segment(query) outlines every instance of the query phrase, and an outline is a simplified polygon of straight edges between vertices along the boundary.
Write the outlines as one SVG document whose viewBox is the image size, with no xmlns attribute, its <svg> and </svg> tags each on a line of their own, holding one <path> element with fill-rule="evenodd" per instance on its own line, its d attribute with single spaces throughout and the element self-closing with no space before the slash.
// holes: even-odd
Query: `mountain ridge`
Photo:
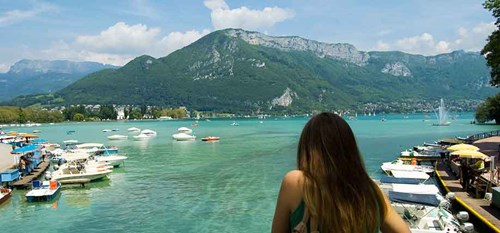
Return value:
<svg viewBox="0 0 500 233">
<path fill-rule="evenodd" d="M 256 32 L 249 32 L 239 29 L 226 29 L 210 33 L 189 45 L 166 56 L 158 59 L 145 55 L 136 58 L 117 70 L 104 70 L 91 74 L 56 93 L 55 97 L 63 99 L 63 104 L 122 104 L 168 106 L 183 106 L 200 111 L 253 112 L 280 111 L 294 112 L 320 110 L 329 110 L 337 108 L 354 108 L 361 104 L 375 102 L 405 101 L 405 99 L 420 99 L 427 100 L 440 98 L 471 99 L 478 100 L 497 92 L 494 88 L 488 87 L 489 71 L 484 58 L 477 53 L 460 51 L 434 56 L 411 55 L 397 51 L 379 52 L 363 52 L 348 44 L 331 44 L 309 40 L 298 37 L 272 37 Z M 19 99 L 16 103 L 23 105 Z M 472 90 L 462 90 L 466 87 Z"/>
</svg>

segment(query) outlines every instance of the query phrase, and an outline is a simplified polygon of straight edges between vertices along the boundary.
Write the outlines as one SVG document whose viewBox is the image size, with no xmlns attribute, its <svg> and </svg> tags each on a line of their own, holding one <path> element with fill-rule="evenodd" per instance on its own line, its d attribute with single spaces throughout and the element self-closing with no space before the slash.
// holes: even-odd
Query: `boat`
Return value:
<svg viewBox="0 0 500 233">
<path fill-rule="evenodd" d="M 119 129 L 112 129 L 110 130 L 114 132 L 119 131 Z"/>
<path fill-rule="evenodd" d="M 145 129 L 141 131 L 141 134 L 144 134 L 151 137 L 152 136 L 156 136 L 157 134 L 157 132 L 149 129 Z"/>
<path fill-rule="evenodd" d="M 239 124 L 233 121 L 234 122 L 229 125 L 233 126 L 239 126 Z"/>
<path fill-rule="evenodd" d="M 442 98 L 440 101 L 440 105 L 437 110 L 437 112 L 435 111 L 436 116 L 438 121 L 439 122 L 432 125 L 434 126 L 448 126 L 452 123 L 448 121 L 447 117 L 448 113 L 444 105 L 444 101 Z"/>
<path fill-rule="evenodd" d="M 178 134 L 173 134 L 172 137 L 174 140 L 179 141 L 186 141 L 195 140 L 196 138 L 196 136 L 184 133 L 176 133 Z"/>
<path fill-rule="evenodd" d="M 427 173 L 423 172 L 413 171 L 400 171 L 394 170 L 396 171 L 391 171 L 390 174 L 391 175 L 396 178 L 407 178 L 423 180 L 424 181 L 429 179 L 430 177 Z"/>
<path fill-rule="evenodd" d="M 8 188 L 6 188 L 0 187 L 0 204 L 4 203 L 7 200 L 11 197 L 11 194 L 12 190 Z"/>
<path fill-rule="evenodd" d="M 389 162 L 385 162 L 381 165 L 381 169 L 385 172 L 388 173 L 392 171 L 415 171 L 424 172 L 430 174 L 434 172 L 434 168 L 432 166 L 424 165 L 414 165 L 406 164 L 401 160 L 394 160 L 396 161 Z"/>
<path fill-rule="evenodd" d="M 41 130 L 33 130 L 33 133 L 41 133 Z"/>
<path fill-rule="evenodd" d="M 387 193 L 388 191 L 392 191 L 402 193 L 423 194 L 431 194 L 435 195 L 440 193 L 439 190 L 437 186 L 433 184 L 413 184 L 391 183 L 381 183 L 380 182 L 379 187 Z"/>
<path fill-rule="evenodd" d="M 220 139 L 220 137 L 212 136 L 207 136 L 209 137 L 205 137 L 200 140 L 204 141 L 219 141 Z"/>
<path fill-rule="evenodd" d="M 66 132 L 68 136 L 69 135 L 76 133 L 76 131 L 74 130 L 69 130 Z"/>
<path fill-rule="evenodd" d="M 56 180 L 44 181 L 42 182 L 38 180 L 33 180 L 32 183 L 32 190 L 31 190 L 25 195 L 27 199 L 28 202 L 45 201 L 50 201 L 55 198 L 60 191 L 61 187 L 61 184 Z"/>
<path fill-rule="evenodd" d="M 104 130 L 101 131 L 103 132 L 110 132 L 112 130 L 108 129 L 104 129 Z"/>
<path fill-rule="evenodd" d="M 128 136 L 126 135 L 113 135 L 106 137 L 110 140 L 124 140 L 128 139 Z"/>
<path fill-rule="evenodd" d="M 172 120 L 173 118 L 169 116 L 162 116 L 157 119 L 159 120 Z"/>
<path fill-rule="evenodd" d="M 179 129 L 178 127 L 178 132 L 183 133 L 190 134 L 192 133 L 192 129 L 190 129 L 186 127 L 180 127 Z"/>
<path fill-rule="evenodd" d="M 141 130 L 141 129 L 134 127 L 128 128 L 128 131 L 131 132 L 140 132 Z"/>
<path fill-rule="evenodd" d="M 427 194 L 420 194 L 402 193 L 389 191 L 388 196 L 391 202 L 393 208 L 403 219 L 409 226 L 411 232 L 426 233 L 438 233 L 461 232 L 474 232 L 474 225 L 468 222 L 469 216 L 467 212 L 461 210 L 455 217 L 449 210 L 451 205 L 449 199 L 446 199 L 439 195 Z"/>
<path fill-rule="evenodd" d="M 76 163 L 67 163 L 60 166 L 58 170 L 52 172 L 51 175 L 52 179 L 55 179 L 61 182 L 71 180 L 82 180 L 87 179 L 91 181 L 99 180 L 103 178 L 113 172 L 109 168 L 104 165 L 98 166 L 86 166 L 81 163 L 74 164 Z"/>
<path fill-rule="evenodd" d="M 68 146 L 69 145 L 73 145 L 78 143 L 78 140 L 65 140 L 63 141 L 64 145 Z"/>
<path fill-rule="evenodd" d="M 133 139 L 137 141 L 146 140 L 150 138 L 151 137 L 145 134 L 141 133 L 141 134 L 133 136 Z"/>
</svg>

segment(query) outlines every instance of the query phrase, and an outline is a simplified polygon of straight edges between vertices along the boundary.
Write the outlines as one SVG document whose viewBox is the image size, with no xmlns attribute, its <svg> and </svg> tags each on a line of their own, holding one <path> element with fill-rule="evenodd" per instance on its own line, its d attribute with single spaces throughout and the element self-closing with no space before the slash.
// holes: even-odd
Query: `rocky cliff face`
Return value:
<svg viewBox="0 0 500 233">
<path fill-rule="evenodd" d="M 369 57 L 368 53 L 359 51 L 352 45 L 344 43 L 332 44 L 319 42 L 298 37 L 276 37 L 268 36 L 264 34 L 256 32 L 251 32 L 238 29 L 229 29 L 225 31 L 228 36 L 237 37 L 245 41 L 250 44 L 264 46 L 279 49 L 285 51 L 295 50 L 298 51 L 307 51 L 312 52 L 321 58 L 326 57 L 334 59 L 346 61 L 361 66 L 365 65 Z"/>
<path fill-rule="evenodd" d="M 395 76 L 402 76 L 404 77 L 411 76 L 411 72 L 403 63 L 399 62 L 395 62 L 393 63 L 387 63 L 383 69 L 381 71 L 382 73 L 386 73 Z"/>
</svg>

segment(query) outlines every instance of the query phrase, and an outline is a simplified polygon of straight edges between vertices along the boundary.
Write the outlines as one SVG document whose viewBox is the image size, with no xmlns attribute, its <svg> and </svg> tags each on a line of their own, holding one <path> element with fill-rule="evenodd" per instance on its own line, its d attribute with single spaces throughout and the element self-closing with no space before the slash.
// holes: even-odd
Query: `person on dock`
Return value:
<svg viewBox="0 0 500 233">
<path fill-rule="evenodd" d="M 349 232 L 410 232 L 409 227 L 391 206 L 388 199 L 367 173 L 352 131 L 347 122 L 337 115 L 332 113 L 321 113 L 310 119 L 303 129 L 299 142 L 297 156 L 297 165 L 298 169 L 287 173 L 283 179 L 277 201 L 272 227 L 272 233 L 291 232 L 319 232 L 323 233 L 332 232 L 344 233 Z"/>
<path fill-rule="evenodd" d="M 461 175 L 462 183 L 463 190 L 468 191 L 470 182 L 470 167 L 468 166 L 467 159 L 463 158 L 460 162 Z"/>
</svg>

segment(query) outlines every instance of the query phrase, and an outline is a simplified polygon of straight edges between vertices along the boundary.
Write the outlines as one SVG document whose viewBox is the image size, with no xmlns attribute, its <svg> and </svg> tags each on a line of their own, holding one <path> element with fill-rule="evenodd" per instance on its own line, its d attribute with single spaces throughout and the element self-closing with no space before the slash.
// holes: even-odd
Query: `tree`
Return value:
<svg viewBox="0 0 500 233">
<path fill-rule="evenodd" d="M 497 28 L 488 38 L 488 42 L 485 46 L 481 52 L 481 54 L 486 56 L 487 62 L 491 69 L 491 77 L 490 84 L 493 86 L 498 86 L 500 83 L 500 30 L 499 32 L 500 26 L 500 0 L 486 0 L 484 4 L 483 3 L 484 8 L 492 12 L 493 15 L 496 19 L 495 26 L 496 24 Z"/>
<path fill-rule="evenodd" d="M 82 121 L 86 118 L 85 117 L 83 114 L 79 113 L 75 113 L 73 116 L 72 120 L 75 121 Z"/>
<path fill-rule="evenodd" d="M 24 112 L 22 108 L 20 106 L 18 110 L 19 111 L 19 115 L 18 122 L 21 124 L 23 124 L 27 122 L 25 113 Z"/>
<path fill-rule="evenodd" d="M 500 93 L 495 96 L 491 97 L 488 97 L 485 102 L 482 103 L 477 107 L 475 116 L 476 120 L 480 123 L 484 123 L 488 121 L 495 120 L 496 124 L 500 124 Z"/>
</svg>

